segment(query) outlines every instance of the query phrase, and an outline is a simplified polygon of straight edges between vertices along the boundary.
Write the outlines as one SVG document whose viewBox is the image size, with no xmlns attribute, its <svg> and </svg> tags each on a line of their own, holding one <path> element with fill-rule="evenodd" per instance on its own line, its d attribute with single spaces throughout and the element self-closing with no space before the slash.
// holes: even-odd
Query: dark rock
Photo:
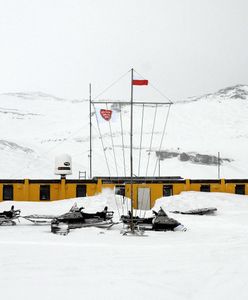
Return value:
<svg viewBox="0 0 248 300">
<path fill-rule="evenodd" d="M 156 151 L 156 155 L 160 160 L 174 158 L 172 157 L 177 157 L 181 161 L 189 161 L 195 164 L 210 165 L 218 165 L 218 158 L 217 156 L 213 155 L 202 154 L 193 152 L 188 153 L 184 152 L 180 153 L 175 151 L 169 151 L 165 150 L 167 151 Z M 225 162 L 231 162 L 232 160 L 233 159 L 225 158 L 219 158 L 219 163 L 222 164 Z"/>
<path fill-rule="evenodd" d="M 176 157 L 180 154 L 178 152 L 168 151 L 156 151 L 156 156 L 161 160 L 171 158 Z"/>
<path fill-rule="evenodd" d="M 184 161 L 189 161 L 191 157 L 189 157 L 191 156 L 184 152 L 179 155 L 179 160 Z"/>
</svg>

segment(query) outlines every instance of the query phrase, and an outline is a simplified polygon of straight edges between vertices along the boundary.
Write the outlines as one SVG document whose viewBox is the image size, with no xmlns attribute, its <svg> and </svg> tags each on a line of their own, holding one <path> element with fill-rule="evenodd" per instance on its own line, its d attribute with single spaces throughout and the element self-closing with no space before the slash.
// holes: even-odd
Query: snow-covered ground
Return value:
<svg viewBox="0 0 248 300">
<path fill-rule="evenodd" d="M 42 93 L 7 93 L 0 95 L 0 126 L 1 130 L 0 149 L 1 158 L 0 163 L 0 178 L 54 178 L 54 159 L 57 154 L 64 153 L 71 153 L 73 164 L 73 173 L 72 178 L 78 178 L 78 170 L 89 172 L 89 104 L 87 100 L 73 100 L 63 99 Z M 216 93 L 176 103 L 171 107 L 170 115 L 161 149 L 179 153 L 216 155 L 220 152 L 221 157 L 230 159 L 223 162 L 221 169 L 221 178 L 248 178 L 247 164 L 248 134 L 248 124 L 247 120 L 248 108 L 248 85 L 239 85 L 221 90 Z M 154 152 L 160 148 L 161 137 L 168 107 L 158 107 L 152 143 L 151 140 L 155 107 L 145 108 L 142 147 L 139 173 L 139 153 L 142 113 L 142 107 L 134 107 L 134 175 L 158 175 L 158 165 L 155 170 L 156 157 Z M 110 137 L 109 122 L 101 122 L 100 127 L 102 132 L 105 152 L 109 163 L 110 175 L 107 169 L 95 117 L 93 115 L 93 176 L 108 176 L 125 175 L 122 147 L 120 113 L 113 111 L 117 114 L 112 123 L 113 142 Z M 182 161 L 175 157 L 166 159 L 160 162 L 160 174 L 164 176 L 181 176 L 185 178 L 217 178 L 217 165 L 196 164 L 189 161 Z M 122 112 L 125 152 L 126 174 L 129 175 L 129 107 L 125 106 Z M 115 152 L 117 167 L 116 171 L 112 142 L 115 147 Z M 99 105 L 95 108 L 107 108 Z M 150 155 L 148 150 L 152 144 Z M 135 89 L 135 96 L 139 90 Z M 148 158 L 150 163 L 147 168 Z"/>
<path fill-rule="evenodd" d="M 160 199 L 156 201 L 155 210 L 162 206 L 168 212 L 172 210 L 183 210 L 210 206 L 218 209 L 216 216 L 203 216 L 181 215 L 169 213 L 169 216 L 178 220 L 189 229 L 185 232 L 148 232 L 148 237 L 128 237 L 120 235 L 121 226 L 118 225 L 107 231 L 95 228 L 79 229 L 73 230 L 66 236 L 55 235 L 51 233 L 49 226 L 36 226 L 23 221 L 12 227 L 0 226 L 0 285 L 1 299 L 15 300 L 20 299 L 34 300 L 67 299 L 196 299 L 247 299 L 248 293 L 247 277 L 248 273 L 248 262 L 247 258 L 248 246 L 248 197 L 221 193 L 208 193 L 186 192 L 179 195 Z M 21 209 L 23 215 L 33 213 L 59 214 L 67 211 L 75 202 L 85 207 L 87 211 L 101 210 L 106 204 L 115 211 L 115 215 L 118 220 L 118 212 L 115 203 L 120 203 L 120 199 L 116 199 L 109 191 L 101 195 L 93 197 L 45 203 L 9 202 L 0 202 L 0 211 L 9 209 L 12 204 Z M 120 213 L 123 207 L 118 206 Z"/>
</svg>

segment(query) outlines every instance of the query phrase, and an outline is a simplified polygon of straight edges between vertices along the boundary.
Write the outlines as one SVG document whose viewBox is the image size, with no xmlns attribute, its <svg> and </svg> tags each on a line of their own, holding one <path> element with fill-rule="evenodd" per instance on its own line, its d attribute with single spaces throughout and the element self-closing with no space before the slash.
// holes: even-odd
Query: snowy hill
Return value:
<svg viewBox="0 0 248 300">
<path fill-rule="evenodd" d="M 224 100 L 222 99 L 228 100 L 233 99 L 248 100 L 248 86 L 239 84 L 234 86 L 223 88 L 225 89 L 221 89 L 215 93 L 211 94 L 207 94 L 199 97 L 194 97 L 188 98 L 192 101 L 205 100 L 203 99 L 212 100 Z"/>
<path fill-rule="evenodd" d="M 248 178 L 248 171 L 246 167 L 248 163 L 247 151 L 248 147 L 248 85 L 238 85 L 220 90 L 216 93 L 190 98 L 172 105 L 165 137 L 159 153 L 160 159 L 160 174 L 164 176 L 177 175 L 187 178 L 217 178 L 216 156 L 219 151 L 222 158 L 221 177 L 230 178 Z M 0 124 L 1 128 L 0 145 L 1 158 L 0 163 L 0 178 L 55 178 L 53 172 L 55 155 L 66 152 L 72 155 L 73 165 L 73 178 L 77 178 L 79 170 L 88 172 L 89 166 L 88 160 L 89 148 L 89 118 L 88 101 L 75 99 L 69 100 L 38 92 L 32 93 L 6 93 L 0 95 Z M 99 125 L 104 139 L 99 139 L 98 126 L 93 115 L 93 175 L 120 175 L 129 174 L 128 166 L 129 162 L 129 109 L 126 105 L 122 111 L 126 168 L 124 168 L 120 120 L 120 112 L 116 108 L 114 121 L 111 126 L 113 141 L 110 137 L 109 123 L 100 121 Z M 154 167 L 157 160 L 156 152 L 159 148 L 167 108 L 158 107 L 150 156 L 149 153 L 155 108 L 151 107 L 145 110 L 142 146 L 142 151 L 139 153 L 141 125 L 141 107 L 134 109 L 135 116 L 134 127 L 134 174 L 139 175 L 158 175 L 158 169 Z M 104 153 L 102 149 L 101 141 L 104 142 L 105 153 L 109 163 L 109 174 L 105 162 Z M 140 171 L 138 170 L 139 158 L 141 152 Z M 114 166 L 116 158 L 117 168 Z M 114 143 L 114 153 L 112 142 Z"/>
</svg>

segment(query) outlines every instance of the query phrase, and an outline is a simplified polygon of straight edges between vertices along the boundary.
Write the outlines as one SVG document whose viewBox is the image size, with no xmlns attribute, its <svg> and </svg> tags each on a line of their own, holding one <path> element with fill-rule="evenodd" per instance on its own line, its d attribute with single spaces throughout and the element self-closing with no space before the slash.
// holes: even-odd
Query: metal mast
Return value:
<svg viewBox="0 0 248 300">
<path fill-rule="evenodd" d="M 130 189 L 131 207 L 131 225 L 130 223 L 131 231 L 135 230 L 134 229 L 133 216 L 133 67 L 131 70 L 131 91 L 130 110 L 130 175 L 131 179 L 130 184 Z"/>
<path fill-rule="evenodd" d="M 91 82 L 89 85 L 89 109 L 90 125 L 90 150 L 89 155 L 90 163 L 89 161 L 90 166 L 89 177 L 92 178 L 92 119 L 91 121 L 92 115 L 92 105 L 91 101 L 92 103 L 91 94 Z"/>
</svg>

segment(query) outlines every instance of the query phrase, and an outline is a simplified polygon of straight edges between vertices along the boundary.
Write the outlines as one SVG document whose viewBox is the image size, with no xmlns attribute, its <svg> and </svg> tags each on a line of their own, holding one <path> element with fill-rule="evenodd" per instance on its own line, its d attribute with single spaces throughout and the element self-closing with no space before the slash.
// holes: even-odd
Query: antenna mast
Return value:
<svg viewBox="0 0 248 300">
<path fill-rule="evenodd" d="M 131 91 L 130 110 L 130 174 L 131 172 L 130 177 L 131 178 L 130 185 L 130 189 L 131 207 L 131 219 L 130 228 L 132 232 L 134 231 L 133 214 L 133 67 L 131 70 Z"/>
<path fill-rule="evenodd" d="M 89 177 L 92 178 L 92 118 L 91 120 L 92 116 L 92 105 L 91 101 L 92 103 L 91 94 L 91 82 L 89 85 L 89 110 L 90 126 L 90 150 L 89 155 L 90 163 L 89 161 L 90 167 Z"/>
</svg>

